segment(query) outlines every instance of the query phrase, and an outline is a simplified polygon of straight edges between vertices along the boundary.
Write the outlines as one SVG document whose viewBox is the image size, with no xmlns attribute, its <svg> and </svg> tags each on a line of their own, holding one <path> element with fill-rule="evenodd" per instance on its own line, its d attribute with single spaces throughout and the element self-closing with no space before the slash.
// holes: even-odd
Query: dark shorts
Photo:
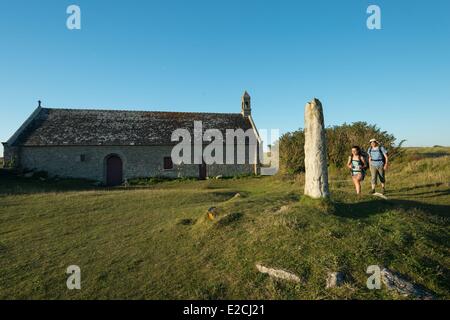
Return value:
<svg viewBox="0 0 450 320">
<path fill-rule="evenodd" d="M 370 168 L 371 174 L 371 182 L 374 186 L 375 185 L 378 183 L 378 179 L 379 179 L 381 183 L 385 183 L 385 174 L 384 165 L 380 166 L 372 166 L 371 164 Z"/>
</svg>

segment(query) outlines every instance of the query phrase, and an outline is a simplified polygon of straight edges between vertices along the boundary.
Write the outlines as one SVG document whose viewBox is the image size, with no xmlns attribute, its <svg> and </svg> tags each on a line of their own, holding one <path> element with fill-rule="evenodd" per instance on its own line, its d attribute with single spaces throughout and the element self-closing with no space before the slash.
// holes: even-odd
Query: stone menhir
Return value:
<svg viewBox="0 0 450 320">
<path fill-rule="evenodd" d="M 305 189 L 304 194 L 313 198 L 325 198 L 329 197 L 328 175 L 327 160 L 326 139 L 322 104 L 318 99 L 314 98 L 311 102 L 307 103 L 305 107 Z"/>
</svg>

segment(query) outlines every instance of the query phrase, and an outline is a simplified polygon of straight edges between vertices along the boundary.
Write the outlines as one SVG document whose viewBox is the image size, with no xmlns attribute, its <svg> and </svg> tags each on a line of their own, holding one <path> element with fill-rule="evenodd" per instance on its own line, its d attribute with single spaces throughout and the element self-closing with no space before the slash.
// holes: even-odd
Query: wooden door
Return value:
<svg viewBox="0 0 450 320">
<path fill-rule="evenodd" d="M 203 163 L 199 165 L 199 179 L 204 180 L 206 179 L 207 175 L 207 170 L 206 163 L 203 162 Z"/>
<path fill-rule="evenodd" d="M 114 186 L 121 185 L 123 181 L 123 171 L 122 160 L 117 156 L 114 155 L 107 158 L 107 185 L 110 186 Z"/>
</svg>

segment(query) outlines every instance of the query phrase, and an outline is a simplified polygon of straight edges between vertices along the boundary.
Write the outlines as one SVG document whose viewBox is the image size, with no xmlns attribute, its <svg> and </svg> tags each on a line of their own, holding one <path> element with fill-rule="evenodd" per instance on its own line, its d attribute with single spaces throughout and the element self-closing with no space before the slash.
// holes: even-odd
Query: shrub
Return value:
<svg viewBox="0 0 450 320">
<path fill-rule="evenodd" d="M 283 173 L 294 174 L 306 171 L 305 170 L 304 157 L 304 146 L 305 138 L 303 129 L 299 129 L 298 131 L 292 132 L 287 133 L 281 136 L 279 142 L 279 151 L 280 171 Z"/>
<path fill-rule="evenodd" d="M 383 131 L 375 125 L 371 125 L 365 122 L 357 122 L 350 124 L 345 124 L 326 128 L 327 149 L 329 165 L 339 168 L 345 167 L 348 157 L 351 153 L 351 147 L 358 144 L 364 151 L 369 148 L 369 140 L 373 138 L 377 139 L 388 150 L 389 154 L 390 160 L 394 160 L 403 153 L 401 146 L 404 142 L 404 140 L 397 145 L 395 145 L 396 138 L 387 132 Z M 282 173 L 286 173 L 293 174 L 305 171 L 304 160 L 304 144 L 305 140 L 303 128 L 296 131 L 284 134 L 279 141 L 280 167 Z"/>
<path fill-rule="evenodd" d="M 17 162 L 16 158 L 14 157 L 9 160 L 5 160 L 5 158 L 1 158 L 0 165 L 0 167 L 8 168 L 11 169 L 16 168 Z"/>
</svg>

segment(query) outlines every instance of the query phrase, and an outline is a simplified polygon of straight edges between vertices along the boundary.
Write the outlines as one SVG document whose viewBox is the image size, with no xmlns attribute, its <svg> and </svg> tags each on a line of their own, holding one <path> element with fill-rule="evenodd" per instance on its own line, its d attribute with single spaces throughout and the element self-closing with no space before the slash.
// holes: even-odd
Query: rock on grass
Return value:
<svg viewBox="0 0 450 320">
<path fill-rule="evenodd" d="M 344 282 L 344 274 L 341 272 L 331 272 L 327 274 L 326 287 L 327 289 L 341 286 Z"/>
<path fill-rule="evenodd" d="M 273 213 L 277 214 L 280 214 L 286 212 L 290 210 L 290 206 L 288 205 L 283 205 L 285 206 L 281 206 L 278 210 Z"/>
<path fill-rule="evenodd" d="M 300 278 L 296 275 L 287 271 L 279 269 L 270 268 L 263 266 L 259 264 L 256 264 L 257 269 L 262 273 L 268 274 L 271 277 L 286 280 L 295 282 L 299 283 L 301 282 Z"/>
<path fill-rule="evenodd" d="M 397 274 L 386 268 L 381 271 L 381 277 L 383 282 L 389 290 L 396 290 L 400 294 L 404 296 L 409 297 L 409 296 L 425 300 L 431 300 L 435 297 L 430 293 L 416 285 L 404 279 L 401 275 Z"/>
</svg>

